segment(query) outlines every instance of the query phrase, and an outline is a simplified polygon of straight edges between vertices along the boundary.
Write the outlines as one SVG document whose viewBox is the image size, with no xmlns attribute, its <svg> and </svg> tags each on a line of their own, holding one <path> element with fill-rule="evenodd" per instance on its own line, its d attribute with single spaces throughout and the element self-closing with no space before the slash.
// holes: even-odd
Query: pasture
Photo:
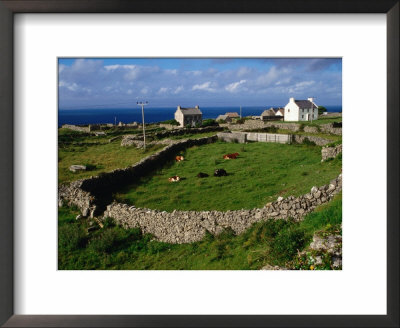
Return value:
<svg viewBox="0 0 400 328">
<path fill-rule="evenodd" d="M 164 168 L 147 177 L 142 178 L 140 182 L 126 187 L 114 195 L 116 200 L 143 208 L 149 208 L 169 211 L 178 210 L 228 210 L 249 209 L 257 207 L 262 207 L 267 203 L 275 200 L 280 196 L 299 195 L 309 192 L 312 186 L 319 186 L 327 183 L 341 172 L 341 156 L 333 160 L 321 163 L 321 148 L 316 146 L 276 144 L 272 143 L 257 143 L 241 144 L 217 142 L 213 144 L 190 148 L 178 155 L 184 155 L 185 161 L 167 163 Z M 213 177 L 215 169 L 224 169 L 229 175 L 220 177 Z M 223 159 L 224 154 L 239 153 L 238 159 Z M 181 181 L 169 182 L 168 177 L 179 176 Z M 201 172 L 210 175 L 204 178 L 196 177 Z"/>
</svg>

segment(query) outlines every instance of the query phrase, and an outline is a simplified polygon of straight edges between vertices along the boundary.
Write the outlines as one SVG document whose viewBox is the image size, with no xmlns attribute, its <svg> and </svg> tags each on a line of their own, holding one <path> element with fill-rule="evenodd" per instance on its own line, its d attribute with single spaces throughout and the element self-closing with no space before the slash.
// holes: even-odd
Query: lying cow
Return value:
<svg viewBox="0 0 400 328">
<path fill-rule="evenodd" d="M 197 174 L 197 177 L 200 178 L 204 178 L 210 176 L 208 174 L 200 172 L 201 173 Z"/>
<path fill-rule="evenodd" d="M 178 176 L 175 176 L 168 178 L 168 181 L 171 182 L 175 182 L 180 181 L 181 178 Z"/>
<path fill-rule="evenodd" d="M 227 172 L 223 169 L 216 169 L 214 172 L 214 176 L 219 177 L 223 176 L 227 176 Z"/>
<path fill-rule="evenodd" d="M 223 156 L 223 159 L 236 159 L 239 155 L 239 153 L 234 153 L 232 154 L 227 154 Z"/>
<path fill-rule="evenodd" d="M 175 160 L 178 162 L 185 160 L 184 159 L 184 157 L 182 156 L 176 156 Z"/>
</svg>

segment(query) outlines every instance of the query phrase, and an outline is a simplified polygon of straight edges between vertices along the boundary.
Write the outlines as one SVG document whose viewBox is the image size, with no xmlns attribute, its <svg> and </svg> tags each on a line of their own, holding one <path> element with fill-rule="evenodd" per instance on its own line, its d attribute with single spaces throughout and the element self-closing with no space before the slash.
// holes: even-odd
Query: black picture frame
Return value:
<svg viewBox="0 0 400 328">
<path fill-rule="evenodd" d="M 164 326 L 187 327 L 211 326 L 216 327 L 228 326 L 235 327 L 399 327 L 399 162 L 399 0 L 212 0 L 195 1 L 175 0 L 91 0 L 87 1 L 61 0 L 40 0 L 36 1 L 0 0 L 0 173 L 0 323 L 6 327 L 160 327 Z M 101 316 L 77 315 L 14 315 L 13 280 L 13 208 L 15 199 L 13 195 L 13 132 L 13 87 L 13 16 L 17 13 L 385 13 L 387 18 L 387 204 L 387 315 L 295 315 L 289 316 L 271 315 L 233 316 L 217 315 L 209 316 L 167 315 L 152 316 L 136 315 Z"/>
</svg>

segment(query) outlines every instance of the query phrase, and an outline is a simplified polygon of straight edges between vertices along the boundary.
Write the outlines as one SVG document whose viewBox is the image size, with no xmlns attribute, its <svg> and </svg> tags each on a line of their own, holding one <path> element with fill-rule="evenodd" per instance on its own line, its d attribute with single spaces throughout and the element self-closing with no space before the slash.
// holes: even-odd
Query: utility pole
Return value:
<svg viewBox="0 0 400 328">
<path fill-rule="evenodd" d="M 114 117 L 115 124 L 114 124 L 116 127 L 116 117 Z"/>
<path fill-rule="evenodd" d="M 142 112 L 142 117 L 143 133 L 144 149 L 145 151 L 146 149 L 146 145 L 145 141 L 146 143 L 145 134 L 145 128 L 144 111 L 144 106 L 148 104 L 148 102 L 146 101 L 144 102 L 137 102 L 137 105 L 140 106 L 141 106 Z"/>
</svg>

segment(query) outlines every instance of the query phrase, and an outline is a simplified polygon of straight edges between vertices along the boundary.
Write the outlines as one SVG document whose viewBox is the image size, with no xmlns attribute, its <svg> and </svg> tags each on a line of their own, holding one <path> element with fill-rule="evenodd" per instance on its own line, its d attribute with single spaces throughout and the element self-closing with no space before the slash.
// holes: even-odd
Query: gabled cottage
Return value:
<svg viewBox="0 0 400 328">
<path fill-rule="evenodd" d="M 238 113 L 236 112 L 227 112 L 224 114 L 228 117 L 233 118 L 238 118 L 240 117 Z"/>
<path fill-rule="evenodd" d="M 283 117 L 284 115 L 284 108 L 274 108 L 275 116 L 279 116 Z"/>
<path fill-rule="evenodd" d="M 318 119 L 318 106 L 314 102 L 314 98 L 309 98 L 306 100 L 295 100 L 294 98 L 290 98 L 289 103 L 285 106 L 284 113 L 284 121 L 309 121 Z"/>
<path fill-rule="evenodd" d="M 198 105 L 197 105 L 193 108 L 184 108 L 180 106 L 178 106 L 174 116 L 175 116 L 175 120 L 179 123 L 181 127 L 185 127 L 185 126 L 189 125 L 193 127 L 197 125 L 202 123 L 202 113 L 200 110 Z"/>
<path fill-rule="evenodd" d="M 263 111 L 261 115 L 261 119 L 263 120 L 267 120 L 271 117 L 274 117 L 275 115 L 275 110 L 274 112 L 273 108 L 269 108 L 271 109 L 265 110 Z"/>
<path fill-rule="evenodd" d="M 216 119 L 217 123 L 219 121 L 222 121 L 228 123 L 232 122 L 232 118 L 225 114 L 226 115 L 219 115 Z"/>
</svg>

